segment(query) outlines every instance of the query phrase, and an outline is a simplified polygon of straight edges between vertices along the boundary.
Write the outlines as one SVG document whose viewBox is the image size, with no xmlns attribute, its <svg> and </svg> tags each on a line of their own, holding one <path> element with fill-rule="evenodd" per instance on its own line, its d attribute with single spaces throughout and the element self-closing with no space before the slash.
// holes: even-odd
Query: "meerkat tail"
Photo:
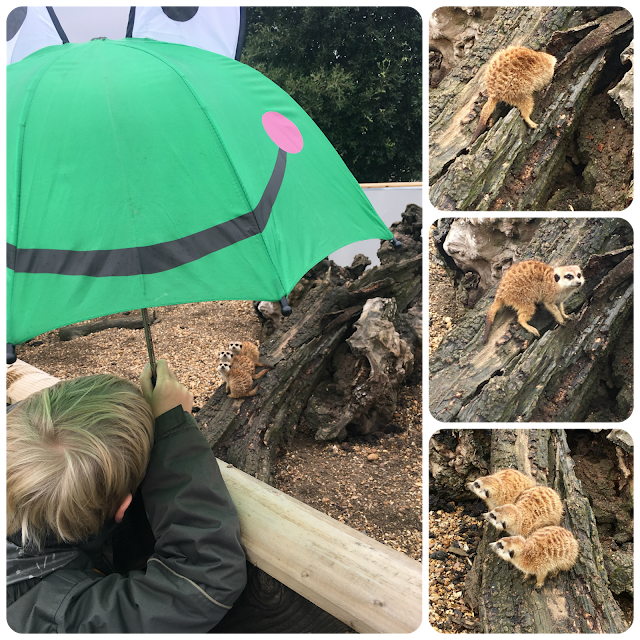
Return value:
<svg viewBox="0 0 640 640">
<path fill-rule="evenodd" d="M 486 344 L 487 342 L 491 327 L 496 314 L 502 306 L 502 302 L 494 301 L 489 310 L 487 314 L 485 324 L 485 328 L 482 340 L 483 344 Z"/>
<path fill-rule="evenodd" d="M 492 321 L 489 316 L 488 314 L 485 321 L 485 328 L 484 333 L 482 339 L 482 343 L 485 344 L 487 343 L 492 323 Z"/>
<path fill-rule="evenodd" d="M 269 365 L 262 363 L 258 362 L 257 361 L 256 366 L 264 367 L 270 370 L 271 369 L 273 369 L 273 367 Z"/>
<path fill-rule="evenodd" d="M 270 370 L 266 369 L 257 374 L 255 374 L 251 377 L 255 380 L 260 378 L 267 373 Z"/>
<path fill-rule="evenodd" d="M 473 144 L 475 141 L 483 131 L 489 118 L 493 112 L 499 101 L 498 99 L 493 97 L 489 97 L 486 103 L 481 111 L 478 125 L 475 131 L 471 140 L 470 144 Z"/>
<path fill-rule="evenodd" d="M 258 386 L 256 386 L 253 390 L 246 394 L 247 397 L 251 396 L 255 396 L 256 395 L 258 390 Z"/>
</svg>

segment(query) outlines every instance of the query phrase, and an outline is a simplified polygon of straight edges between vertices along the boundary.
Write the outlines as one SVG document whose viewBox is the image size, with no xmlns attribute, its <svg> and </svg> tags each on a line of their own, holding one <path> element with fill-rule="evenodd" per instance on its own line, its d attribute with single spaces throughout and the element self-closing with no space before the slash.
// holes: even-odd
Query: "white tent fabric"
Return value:
<svg viewBox="0 0 640 640">
<path fill-rule="evenodd" d="M 244 39 L 244 9 L 239 7 L 215 7 L 131 7 L 127 32 L 121 36 L 152 39 L 188 45 L 208 50 L 238 60 Z M 7 18 L 7 64 L 16 62 L 44 47 L 63 44 L 68 40 L 52 7 L 17 7 L 10 12 Z"/>
</svg>

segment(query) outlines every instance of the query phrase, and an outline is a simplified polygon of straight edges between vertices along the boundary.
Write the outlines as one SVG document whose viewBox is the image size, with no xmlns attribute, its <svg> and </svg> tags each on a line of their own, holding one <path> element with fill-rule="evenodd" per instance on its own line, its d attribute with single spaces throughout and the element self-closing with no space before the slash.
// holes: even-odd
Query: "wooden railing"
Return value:
<svg viewBox="0 0 640 640">
<path fill-rule="evenodd" d="M 421 624 L 422 598 L 422 564 L 362 534 L 218 459 L 223 477 L 239 513 L 242 543 L 250 562 L 360 633 L 408 633 L 416 630 Z M 41 389 L 60 381 L 18 359 L 14 364 L 7 366 L 7 402 L 14 403 Z"/>
</svg>

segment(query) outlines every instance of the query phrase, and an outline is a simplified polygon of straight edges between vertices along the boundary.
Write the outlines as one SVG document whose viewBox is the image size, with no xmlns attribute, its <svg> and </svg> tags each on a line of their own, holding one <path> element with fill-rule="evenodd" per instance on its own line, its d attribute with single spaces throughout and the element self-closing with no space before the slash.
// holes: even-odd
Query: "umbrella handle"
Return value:
<svg viewBox="0 0 640 640">
<path fill-rule="evenodd" d="M 17 359 L 15 348 L 14 344 L 10 343 L 6 343 L 7 351 L 7 364 L 9 365 L 15 363 Z"/>
<path fill-rule="evenodd" d="M 399 249 L 402 247 L 402 243 L 399 241 L 395 238 L 395 237 L 391 239 L 390 242 L 394 249 Z"/>
<path fill-rule="evenodd" d="M 280 301 L 281 307 L 281 314 L 286 317 L 292 314 L 292 308 L 290 307 L 286 298 L 286 296 L 283 296 Z"/>
<path fill-rule="evenodd" d="M 151 379 L 153 387 L 155 387 L 156 381 L 156 363 L 154 353 L 152 340 L 148 318 L 148 312 L 147 308 L 143 308 L 141 311 L 145 335 L 145 337 L 148 353 L 151 369 Z"/>
</svg>

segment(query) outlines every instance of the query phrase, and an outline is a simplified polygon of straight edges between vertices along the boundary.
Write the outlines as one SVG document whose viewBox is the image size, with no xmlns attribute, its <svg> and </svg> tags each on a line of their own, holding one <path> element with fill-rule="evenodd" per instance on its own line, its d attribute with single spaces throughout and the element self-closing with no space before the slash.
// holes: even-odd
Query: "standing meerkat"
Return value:
<svg viewBox="0 0 640 640">
<path fill-rule="evenodd" d="M 251 375 L 254 380 L 260 378 L 269 371 L 266 369 L 255 375 L 255 363 L 248 357 L 240 355 L 235 355 L 230 351 L 223 351 L 219 353 L 220 362 L 228 362 L 232 369 L 242 369 Z"/>
<path fill-rule="evenodd" d="M 585 283 L 579 266 L 573 265 L 569 266 L 553 267 L 542 262 L 534 260 L 526 260 L 512 265 L 504 274 L 497 291 L 495 299 L 486 316 L 485 329 L 482 340 L 483 344 L 487 343 L 489 333 L 496 314 L 503 305 L 514 308 L 517 312 L 520 325 L 535 336 L 540 337 L 539 331 L 528 323 L 535 314 L 537 303 L 541 303 L 552 314 L 559 324 L 564 325 L 564 320 L 569 317 L 564 310 L 564 302 Z"/>
<path fill-rule="evenodd" d="M 563 505 L 557 493 L 552 488 L 541 486 L 536 486 L 521 493 L 513 504 L 502 504 L 484 515 L 485 519 L 499 530 L 506 531 L 511 535 L 527 537 L 534 531 L 548 525 L 559 526 L 563 513 Z"/>
<path fill-rule="evenodd" d="M 570 531 L 558 526 L 549 526 L 537 530 L 527 539 L 521 536 L 506 537 L 488 545 L 499 557 L 511 563 L 525 574 L 524 581 L 531 577 L 536 577 L 536 588 L 540 589 L 543 585 L 547 576 L 554 577 L 560 571 L 570 570 L 574 565 L 578 556 L 579 548 L 578 543 Z"/>
<path fill-rule="evenodd" d="M 265 364 L 259 362 L 259 350 L 257 346 L 250 342 L 246 341 L 244 342 L 230 342 L 229 348 L 234 355 L 241 355 L 249 358 L 258 366 L 273 368 Z"/>
<path fill-rule="evenodd" d="M 233 369 L 228 362 L 222 362 L 218 365 L 217 369 L 226 383 L 226 392 L 233 398 L 240 398 L 257 395 L 257 386 L 252 390 L 253 382 L 252 375 L 241 369 Z"/>
<path fill-rule="evenodd" d="M 519 46 L 510 46 L 505 49 L 497 52 L 490 60 L 484 78 L 484 84 L 488 95 L 488 99 L 481 112 L 478 125 L 470 143 L 470 146 L 483 131 L 487 121 L 499 101 L 518 107 L 524 120 L 534 130 L 538 125 L 530 119 L 534 104 L 533 92 L 540 90 L 549 84 L 552 80 L 557 59 L 552 55 Z"/>
<path fill-rule="evenodd" d="M 520 472 L 514 469 L 504 469 L 493 474 L 479 478 L 474 481 L 467 484 L 468 489 L 484 500 L 489 510 L 493 510 L 498 506 L 505 504 L 513 503 L 520 494 L 524 491 L 531 488 L 534 484 L 532 480 Z"/>
</svg>

